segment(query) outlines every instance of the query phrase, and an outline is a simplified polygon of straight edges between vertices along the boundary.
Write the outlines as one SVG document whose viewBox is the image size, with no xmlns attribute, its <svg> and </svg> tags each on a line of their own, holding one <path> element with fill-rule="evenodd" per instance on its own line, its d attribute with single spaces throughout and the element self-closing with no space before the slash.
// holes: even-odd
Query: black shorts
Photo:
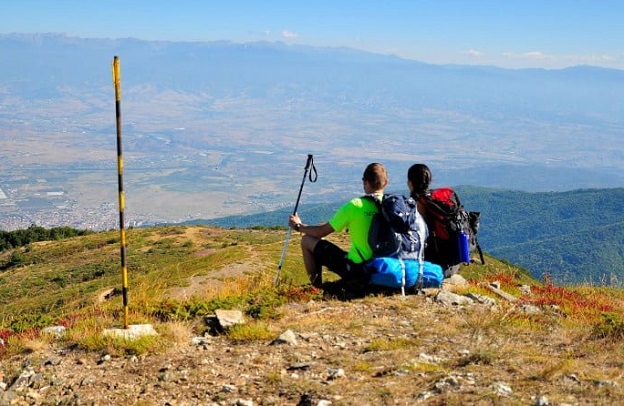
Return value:
<svg viewBox="0 0 624 406">
<path fill-rule="evenodd" d="M 356 264 L 347 258 L 347 252 L 334 244 L 326 240 L 320 240 L 316 245 L 313 253 L 316 264 L 320 266 L 324 266 L 344 279 L 347 279 L 361 277 L 363 273 L 363 268 L 362 264 Z"/>
</svg>

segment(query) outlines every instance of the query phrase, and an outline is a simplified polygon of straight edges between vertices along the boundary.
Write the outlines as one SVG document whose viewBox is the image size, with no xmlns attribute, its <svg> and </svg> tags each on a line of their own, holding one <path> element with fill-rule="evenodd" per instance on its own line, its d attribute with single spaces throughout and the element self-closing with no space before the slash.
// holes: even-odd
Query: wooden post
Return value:
<svg viewBox="0 0 624 406">
<path fill-rule="evenodd" d="M 123 307 L 124 318 L 123 319 L 124 329 L 128 329 L 128 283 L 126 259 L 126 254 L 127 242 L 126 237 L 124 216 L 125 200 L 123 185 L 123 165 L 122 142 L 121 109 L 121 90 L 120 67 L 119 57 L 115 56 L 112 65 L 113 79 L 115 90 L 116 120 L 117 146 L 118 189 L 119 205 L 120 250 L 122 277 L 122 285 Z"/>
</svg>

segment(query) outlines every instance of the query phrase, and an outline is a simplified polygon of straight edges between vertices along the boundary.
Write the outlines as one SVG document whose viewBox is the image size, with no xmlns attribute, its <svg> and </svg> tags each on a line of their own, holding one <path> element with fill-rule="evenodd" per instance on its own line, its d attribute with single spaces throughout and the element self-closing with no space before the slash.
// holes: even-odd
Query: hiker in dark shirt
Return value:
<svg viewBox="0 0 624 406">
<path fill-rule="evenodd" d="M 363 273 L 362 264 L 373 256 L 373 252 L 368 243 L 368 235 L 370 226 L 375 213 L 377 213 L 377 207 L 373 200 L 357 197 L 344 204 L 332 217 L 329 221 L 318 225 L 308 225 L 303 223 L 297 213 L 289 217 L 289 225 L 292 229 L 303 234 L 301 244 L 304 263 L 308 275 L 312 284 L 316 287 L 322 287 L 322 265 L 345 279 L 351 279 L 361 277 Z M 362 179 L 364 192 L 368 195 L 382 195 L 388 182 L 388 177 L 385 167 L 379 163 L 371 163 L 365 169 Z M 336 231 L 338 232 L 347 229 L 349 234 L 351 245 L 348 252 L 323 238 Z"/>
<path fill-rule="evenodd" d="M 449 277 L 455 274 L 459 271 L 459 264 L 450 265 L 446 258 L 440 256 L 434 248 L 435 244 L 441 243 L 434 240 L 435 236 L 431 229 L 431 222 L 428 216 L 426 207 L 422 197 L 430 193 L 430 185 L 433 181 L 431 170 L 427 165 L 418 163 L 413 165 L 408 169 L 407 176 L 407 185 L 410 191 L 410 196 L 417 201 L 418 209 L 419 213 L 423 216 L 429 227 L 429 237 L 427 243 L 427 247 L 425 250 L 425 259 L 433 263 L 440 265 L 443 269 L 445 277 Z"/>
<path fill-rule="evenodd" d="M 419 212 L 422 216 L 426 216 L 426 209 L 420 198 L 420 196 L 427 194 L 432 180 L 432 176 L 431 171 L 427 165 L 423 164 L 414 164 L 409 169 L 407 175 L 407 185 L 410 192 L 410 196 L 416 200 Z"/>
</svg>

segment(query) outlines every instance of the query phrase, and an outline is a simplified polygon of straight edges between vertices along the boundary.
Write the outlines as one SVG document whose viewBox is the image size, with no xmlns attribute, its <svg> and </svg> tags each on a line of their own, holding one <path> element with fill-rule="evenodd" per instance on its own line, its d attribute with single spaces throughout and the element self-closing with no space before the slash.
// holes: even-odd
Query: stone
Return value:
<svg viewBox="0 0 624 406">
<path fill-rule="evenodd" d="M 215 315 L 219 324 L 221 328 L 225 329 L 237 324 L 243 324 L 245 321 L 242 312 L 238 310 L 229 310 L 217 309 L 215 311 Z"/>
<path fill-rule="evenodd" d="M 445 290 L 441 290 L 435 297 L 435 301 L 444 305 L 461 305 L 474 304 L 473 300 L 467 297 L 456 294 Z"/>
<path fill-rule="evenodd" d="M 103 335 L 116 338 L 120 338 L 128 340 L 132 340 L 137 339 L 144 336 L 154 336 L 158 335 L 152 325 L 148 324 L 141 324 L 139 325 L 130 325 L 126 328 L 119 328 L 107 329 L 103 331 Z"/>
<path fill-rule="evenodd" d="M 67 330 L 65 326 L 50 326 L 52 327 L 47 327 L 42 329 L 42 333 L 45 334 L 53 335 L 57 339 L 62 337 L 66 332 L 66 330 Z"/>
<path fill-rule="evenodd" d="M 285 331 L 279 336 L 279 337 L 271 342 L 272 345 L 281 344 L 286 344 L 295 346 L 298 345 L 298 344 L 295 333 L 291 330 L 289 329 Z"/>
</svg>

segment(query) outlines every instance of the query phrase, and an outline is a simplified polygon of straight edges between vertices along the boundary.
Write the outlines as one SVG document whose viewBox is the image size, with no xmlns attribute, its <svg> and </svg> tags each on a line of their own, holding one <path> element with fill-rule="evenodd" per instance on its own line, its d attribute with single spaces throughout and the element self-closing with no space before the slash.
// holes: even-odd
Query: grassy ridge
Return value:
<svg viewBox="0 0 624 406">
<path fill-rule="evenodd" d="M 23 259 L 21 263 L 8 266 L 0 275 L 0 319 L 6 320 L 19 314 L 45 314 L 55 318 L 96 303 L 98 294 L 112 288 L 121 288 L 121 274 L 118 232 L 104 232 L 60 241 L 40 242 L 2 253 L 0 259 L 6 266 L 17 251 Z M 285 233 L 276 231 L 232 230 L 220 230 L 203 227 L 163 227 L 159 228 L 128 230 L 127 266 L 130 283 L 130 296 L 157 297 L 170 287 L 184 285 L 190 276 L 207 275 L 212 271 L 238 262 L 251 260 L 249 252 L 253 246 L 253 261 L 258 263 L 258 267 L 250 266 L 249 271 L 260 271 L 272 261 L 276 265 L 280 241 Z"/>
<path fill-rule="evenodd" d="M 262 287 L 256 279 L 257 289 L 271 288 L 286 234 L 284 230 L 248 229 L 226 229 L 204 226 L 167 226 L 161 227 L 128 230 L 127 265 L 128 269 L 130 306 L 133 311 L 146 317 L 166 300 L 193 300 L 198 297 L 206 300 L 228 290 L 223 281 L 255 278 L 264 280 Z M 5 268 L 0 274 L 0 324 L 3 328 L 30 323 L 43 325 L 75 313 L 95 308 L 112 309 L 120 306 L 121 271 L 118 233 L 110 231 L 56 241 L 40 242 L 3 252 L 0 256 L 0 262 Z M 510 285 L 542 285 L 529 272 L 509 263 L 487 255 L 487 265 L 474 264 L 463 269 L 462 274 L 468 279 L 478 281 L 504 277 Z M 281 273 L 282 280 L 287 281 L 287 285 L 300 286 L 307 283 L 298 244 L 298 236 L 294 235 L 290 242 Z M 346 244 L 346 234 L 331 236 L 339 244 Z M 23 259 L 23 263 L 8 265 L 17 252 Z M 115 299 L 109 301 L 101 301 L 106 292 Z M 328 274 L 325 279 L 331 281 L 333 276 Z"/>
<path fill-rule="evenodd" d="M 460 273 L 470 282 L 455 293 L 494 300 L 497 305 L 442 306 L 431 300 L 436 291 L 404 298 L 371 293 L 345 300 L 344 286 L 327 274 L 324 293 L 307 284 L 299 249 L 299 235 L 291 236 L 279 286 L 273 283 L 285 236 L 285 230 L 229 229 L 201 226 L 172 226 L 128 230 L 129 324 L 153 324 L 159 334 L 130 341 L 103 336 L 102 330 L 121 325 L 122 309 L 118 233 L 106 232 L 56 241 L 35 243 L 0 254 L 0 263 L 7 263 L 18 249 L 26 261 L 6 267 L 0 275 L 0 357 L 5 383 L 17 382 L 25 360 L 44 363 L 51 348 L 64 348 L 63 353 L 83 361 L 68 361 L 52 368 L 55 374 L 83 380 L 85 351 L 88 359 L 108 354 L 123 363 L 132 355 L 143 355 L 136 369 L 148 364 L 157 366 L 138 375 L 154 380 L 163 365 L 193 361 L 193 370 L 205 367 L 191 386 L 201 385 L 214 365 L 198 363 L 198 349 L 190 344 L 192 336 L 211 335 L 209 348 L 218 348 L 219 368 L 236 368 L 221 371 L 225 380 L 241 373 L 239 368 L 249 363 L 248 354 L 267 353 L 266 360 L 284 356 L 277 364 L 250 365 L 261 378 L 252 385 L 259 399 L 278 392 L 292 400 L 311 390 L 322 393 L 334 390 L 315 379 L 296 380 L 275 370 L 290 365 L 306 347 L 316 354 L 315 362 L 306 365 L 320 373 L 329 365 L 345 367 L 350 384 L 340 389 L 340 395 L 371 400 L 376 405 L 390 397 L 413 400 L 413 393 L 449 376 L 475 376 L 480 384 L 436 395 L 442 404 L 459 404 L 468 397 L 474 401 L 486 397 L 496 399 L 488 385 L 502 378 L 514 387 L 513 398 L 523 405 L 542 387 L 553 400 L 562 401 L 572 395 L 593 405 L 608 399 L 616 403 L 624 398 L 621 388 L 621 360 L 604 354 L 621 354 L 624 335 L 624 289 L 585 286 L 565 287 L 538 281 L 523 269 L 488 255 L 485 266 L 477 262 L 463 267 Z M 204 320 L 217 309 L 239 309 L 246 317 L 247 323 L 219 332 L 212 329 Z M 305 343 L 287 350 L 266 345 L 287 329 L 303 332 L 306 340 L 330 340 L 323 344 Z M 60 340 L 41 333 L 42 328 L 54 325 L 68 327 Z M 494 281 L 517 301 L 507 302 L 487 288 Z M 119 367 L 117 381 L 102 378 L 102 385 L 121 385 L 131 372 Z M 101 396 L 100 387 L 75 384 L 83 396 Z M 51 401 L 66 392 L 54 386 L 43 394 Z M 413 357 L 421 352 L 441 357 L 432 364 Z M 570 376 L 584 383 L 582 388 L 569 388 L 564 381 Z M 172 361 L 177 347 L 193 356 Z M 345 234 L 330 236 L 339 245 L 346 243 Z M 344 349 L 328 342 L 349 340 Z M 125 398 L 112 403 L 129 403 Z M 40 367 L 47 374 L 49 365 Z M 83 370 L 72 373 L 76 365 Z M 112 370 L 95 368 L 91 372 Z"/>
<path fill-rule="evenodd" d="M 481 211 L 481 226 L 479 239 L 484 250 L 490 254 L 526 268 L 537 278 L 548 273 L 558 284 L 587 284 L 621 286 L 624 282 L 624 210 L 624 188 L 579 190 L 566 192 L 533 193 L 476 187 L 463 186 L 456 188 L 467 210 Z M 283 210 L 246 216 L 233 216 L 215 220 L 195 221 L 194 224 L 209 224 L 226 227 L 239 227 L 284 225 L 290 211 Z M 339 203 L 316 205 L 302 205 L 299 210 L 305 221 L 312 224 L 327 220 L 338 207 Z"/>
</svg>

